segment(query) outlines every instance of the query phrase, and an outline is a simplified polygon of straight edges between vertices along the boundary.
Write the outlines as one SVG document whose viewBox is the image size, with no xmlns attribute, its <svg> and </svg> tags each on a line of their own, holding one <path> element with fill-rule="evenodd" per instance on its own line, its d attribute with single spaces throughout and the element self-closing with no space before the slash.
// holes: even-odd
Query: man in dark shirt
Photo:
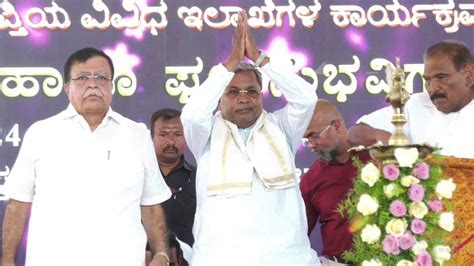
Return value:
<svg viewBox="0 0 474 266">
<path fill-rule="evenodd" d="M 175 233 L 178 239 L 192 247 L 194 241 L 192 230 L 196 205 L 195 178 L 196 168 L 185 160 L 183 154 L 186 145 L 180 118 L 180 111 L 166 108 L 157 111 L 152 115 L 150 123 L 151 134 L 154 144 L 159 166 L 166 183 L 172 191 L 172 197 L 162 204 L 166 217 L 167 223 L 169 230 Z"/>
<path fill-rule="evenodd" d="M 368 153 L 347 152 L 350 147 L 347 141 L 347 129 L 344 121 L 336 107 L 326 100 L 318 100 L 312 119 L 304 135 L 303 144 L 314 152 L 316 156 L 316 160 L 302 179 L 300 186 L 305 204 L 308 223 L 308 235 L 314 229 L 318 219 L 321 225 L 321 234 L 323 246 L 321 261 L 323 265 L 344 265 L 348 263 L 341 258 L 344 251 L 349 250 L 352 246 L 352 234 L 349 228 L 349 222 L 341 217 L 336 211 L 339 204 L 346 199 L 348 191 L 352 188 L 353 180 L 357 174 L 357 170 L 353 165 L 352 156 L 357 156 L 363 163 L 370 159 Z"/>
</svg>

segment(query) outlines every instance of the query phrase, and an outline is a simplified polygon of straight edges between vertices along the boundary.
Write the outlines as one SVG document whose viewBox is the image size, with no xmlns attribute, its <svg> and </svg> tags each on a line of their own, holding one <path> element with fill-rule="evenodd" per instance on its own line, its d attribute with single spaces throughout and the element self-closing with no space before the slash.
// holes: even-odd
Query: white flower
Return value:
<svg viewBox="0 0 474 266">
<path fill-rule="evenodd" d="M 415 163 L 418 158 L 418 150 L 415 148 L 396 148 L 394 152 L 394 154 L 398 162 L 400 167 L 411 167 Z"/>
<path fill-rule="evenodd" d="M 422 202 L 413 202 L 409 204 L 409 214 L 419 219 L 422 219 L 428 212 L 428 207 Z"/>
<path fill-rule="evenodd" d="M 416 178 L 411 175 L 409 175 L 401 178 L 401 182 L 402 186 L 406 187 L 410 187 L 412 184 L 416 184 L 420 183 L 420 180 Z"/>
<path fill-rule="evenodd" d="M 415 264 L 413 262 L 406 260 L 401 260 L 395 265 L 398 266 L 414 266 Z"/>
<path fill-rule="evenodd" d="M 379 180 L 380 172 L 378 168 L 372 163 L 368 163 L 362 168 L 361 173 L 361 179 L 371 187 L 373 187 L 374 183 L 378 181 Z"/>
<path fill-rule="evenodd" d="M 369 261 L 365 260 L 362 262 L 362 266 L 382 266 L 382 263 L 377 259 L 372 259 Z"/>
<path fill-rule="evenodd" d="M 427 251 L 426 250 L 428 247 L 428 245 L 426 241 L 424 240 L 420 240 L 422 241 L 417 241 L 413 247 L 410 249 L 413 251 L 414 255 L 418 255 L 419 254 L 423 251 Z"/>
<path fill-rule="evenodd" d="M 367 194 L 362 194 L 357 205 L 357 210 L 365 216 L 370 215 L 376 212 L 379 206 L 377 200 L 374 199 L 374 198 Z"/>
<path fill-rule="evenodd" d="M 391 183 L 383 187 L 384 192 L 388 199 L 389 198 L 393 198 L 391 197 L 395 196 L 395 192 L 396 186 L 394 183 Z"/>
<path fill-rule="evenodd" d="M 451 258 L 451 251 L 450 247 L 446 246 L 438 245 L 433 248 L 434 256 L 434 260 L 435 260 L 440 264 L 442 265 L 444 260 L 445 262 Z"/>
<path fill-rule="evenodd" d="M 361 232 L 361 236 L 362 240 L 363 241 L 370 244 L 376 243 L 380 238 L 381 234 L 381 231 L 377 225 L 373 224 L 367 224 Z"/>
<path fill-rule="evenodd" d="M 438 225 L 443 229 L 450 232 L 453 231 L 454 227 L 454 214 L 451 212 L 445 212 L 441 213 L 438 221 Z"/>
<path fill-rule="evenodd" d="M 447 198 L 450 199 L 452 198 L 452 194 L 456 187 L 456 185 L 453 181 L 451 177 L 450 179 L 446 180 L 441 180 L 436 186 L 436 194 L 438 195 L 439 199 Z"/>
<path fill-rule="evenodd" d="M 405 232 L 408 226 L 406 220 L 402 219 L 392 219 L 387 223 L 385 228 L 386 232 L 392 235 L 397 237 L 401 237 Z"/>
</svg>

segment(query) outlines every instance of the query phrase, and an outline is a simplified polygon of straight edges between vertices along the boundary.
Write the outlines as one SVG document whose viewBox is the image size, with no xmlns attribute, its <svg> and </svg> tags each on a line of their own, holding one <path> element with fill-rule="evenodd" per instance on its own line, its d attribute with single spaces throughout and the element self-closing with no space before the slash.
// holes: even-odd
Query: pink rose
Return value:
<svg viewBox="0 0 474 266">
<path fill-rule="evenodd" d="M 432 266 L 432 259 L 431 255 L 427 252 L 425 251 L 421 251 L 416 258 L 416 265 L 419 266 Z"/>
<path fill-rule="evenodd" d="M 442 211 L 443 207 L 442 202 L 439 200 L 429 200 L 427 203 L 428 207 L 434 212 L 438 212 L 437 213 Z"/>
<path fill-rule="evenodd" d="M 413 219 L 410 226 L 411 230 L 414 234 L 420 234 L 424 233 L 426 227 L 426 223 L 423 221 L 419 219 Z"/>
<path fill-rule="evenodd" d="M 406 215 L 407 209 L 405 205 L 402 201 L 398 200 L 394 200 L 390 205 L 390 213 L 396 217 L 402 217 Z"/>
<path fill-rule="evenodd" d="M 419 184 L 414 184 L 410 187 L 409 192 L 409 199 L 415 202 L 421 202 L 424 196 L 425 191 L 424 190 L 423 186 Z"/>
<path fill-rule="evenodd" d="M 389 179 L 387 180 L 393 181 L 397 179 L 400 173 L 400 171 L 398 167 L 394 164 L 388 164 L 390 165 L 386 165 L 383 169 L 384 178 Z"/>
<path fill-rule="evenodd" d="M 396 237 L 392 235 L 386 235 L 386 236 L 382 242 L 383 247 L 383 251 L 388 254 L 398 255 L 400 252 L 399 245 L 397 237 Z"/>
<path fill-rule="evenodd" d="M 420 179 L 425 179 L 429 178 L 429 166 L 425 163 L 424 162 L 419 164 L 413 169 L 412 174 L 412 175 Z"/>
<path fill-rule="evenodd" d="M 410 248 L 416 243 L 416 239 L 415 238 L 410 232 L 406 232 L 406 233 L 402 235 L 399 239 L 399 245 L 401 249 L 406 250 Z"/>
</svg>

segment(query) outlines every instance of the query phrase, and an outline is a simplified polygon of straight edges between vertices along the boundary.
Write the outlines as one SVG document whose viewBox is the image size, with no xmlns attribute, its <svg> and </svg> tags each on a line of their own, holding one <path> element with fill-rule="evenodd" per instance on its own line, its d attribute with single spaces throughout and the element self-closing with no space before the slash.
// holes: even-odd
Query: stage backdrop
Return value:
<svg viewBox="0 0 474 266">
<path fill-rule="evenodd" d="M 471 0 L 368 1 L 346 0 L 309 1 L 249 0 L 243 1 L 125 0 L 121 1 L 103 0 L 74 1 L 70 0 L 0 0 L 0 206 L 1 220 L 6 198 L 2 195 L 4 179 L 9 173 L 16 159 L 25 131 L 35 121 L 49 117 L 66 108 L 67 102 L 63 88 L 62 70 L 64 61 L 75 50 L 90 46 L 105 50 L 113 59 L 116 69 L 113 106 L 115 110 L 134 120 L 147 123 L 152 112 L 159 108 L 168 107 L 180 109 L 206 78 L 210 68 L 227 57 L 231 48 L 231 39 L 239 10 L 244 9 L 249 15 L 249 22 L 259 47 L 270 55 L 272 61 L 285 62 L 310 83 L 319 97 L 335 102 L 350 127 L 360 116 L 385 105 L 386 83 L 382 80 L 386 63 L 395 63 L 395 57 L 399 56 L 407 78 L 405 87 L 412 92 L 422 91 L 422 52 L 430 45 L 443 39 L 456 39 L 466 42 L 473 50 L 474 24 L 474 5 Z M 281 108 L 285 103 L 280 91 L 264 79 L 264 107 L 269 111 Z M 299 174 L 307 169 L 315 157 L 301 146 L 296 157 Z M 315 247 L 320 248 L 313 237 Z"/>
</svg>

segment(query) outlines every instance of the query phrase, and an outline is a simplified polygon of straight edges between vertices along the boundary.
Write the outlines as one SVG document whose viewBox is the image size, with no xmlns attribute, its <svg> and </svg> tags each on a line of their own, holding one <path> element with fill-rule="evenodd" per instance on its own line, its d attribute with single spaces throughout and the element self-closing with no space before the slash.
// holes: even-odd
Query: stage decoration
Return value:
<svg viewBox="0 0 474 266">
<path fill-rule="evenodd" d="M 443 159 L 438 155 L 432 153 L 438 149 L 425 144 L 411 144 L 403 131 L 403 126 L 406 122 L 403 110 L 409 95 L 405 90 L 404 74 L 397 57 L 396 68 L 387 67 L 387 82 L 390 88 L 387 98 L 393 108 L 392 123 L 396 126 L 387 146 L 381 143 L 368 147 L 359 147 L 355 150 L 368 150 L 373 160 L 365 164 L 356 158 L 353 163 L 358 169 L 358 175 L 354 182 L 354 187 L 350 192 L 347 200 L 339 206 L 338 211 L 341 215 L 347 215 L 351 222 L 350 228 L 354 235 L 353 248 L 343 254 L 343 258 L 358 265 L 395 265 L 399 266 L 420 265 L 442 265 L 450 260 L 454 243 L 448 237 L 455 227 L 454 216 L 450 201 L 456 188 L 453 178 L 446 177 L 443 170 Z"/>
<path fill-rule="evenodd" d="M 474 188 L 472 184 L 472 178 L 474 175 L 474 160 L 463 158 L 445 157 L 442 162 L 446 162 L 445 175 L 452 177 L 454 182 L 456 185 L 456 191 L 451 199 L 456 220 L 456 226 L 450 236 L 453 240 L 455 244 L 452 248 L 453 252 L 453 257 L 454 263 L 451 265 L 474 265 Z"/>
<path fill-rule="evenodd" d="M 63 89 L 63 80 L 60 72 L 54 68 L 48 67 L 0 67 L 0 90 L 3 95 L 9 98 L 14 98 L 20 96 L 30 98 L 36 96 L 42 91 L 48 97 L 57 97 Z"/>
</svg>

